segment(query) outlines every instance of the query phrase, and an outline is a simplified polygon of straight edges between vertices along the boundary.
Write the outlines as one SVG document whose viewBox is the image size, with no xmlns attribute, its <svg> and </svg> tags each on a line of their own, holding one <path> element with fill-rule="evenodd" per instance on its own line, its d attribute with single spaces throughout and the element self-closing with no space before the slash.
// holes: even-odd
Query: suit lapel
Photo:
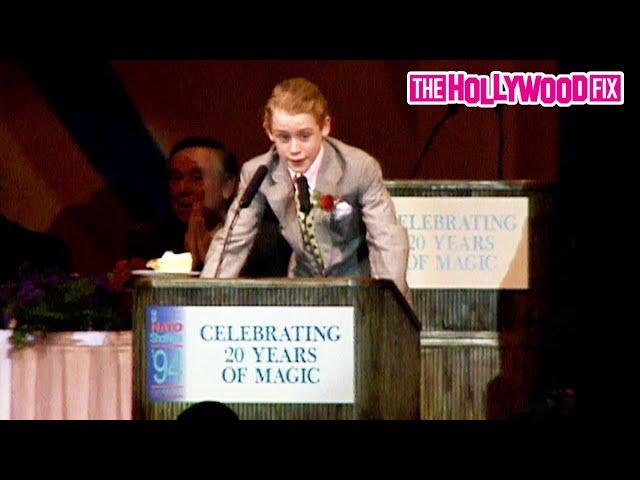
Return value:
<svg viewBox="0 0 640 480">
<path fill-rule="evenodd" d="M 314 191 L 322 195 L 331 195 L 335 197 L 339 197 L 338 190 L 340 180 L 343 175 L 343 166 L 340 158 L 333 145 L 326 141 L 324 143 L 324 153 L 318 174 Z M 332 248 L 332 241 L 330 229 L 331 213 L 326 212 L 318 206 L 314 209 L 316 228 L 316 233 L 324 260 L 326 269 L 335 264 L 339 259 L 333 257 L 337 249 Z"/>
<path fill-rule="evenodd" d="M 263 191 L 273 211 L 283 228 L 282 234 L 291 244 L 294 249 L 302 253 L 310 264 L 313 264 L 313 256 L 304 249 L 302 237 L 298 223 L 294 195 L 294 187 L 285 161 L 282 161 L 274 152 L 274 166 L 271 172 L 271 178 L 269 183 Z M 339 196 L 338 184 L 343 175 L 343 162 L 332 144 L 324 141 L 324 153 L 318 174 L 314 191 L 327 195 Z M 316 224 L 316 233 L 321 251 L 327 268 L 336 263 L 340 259 L 334 258 L 330 229 L 331 214 L 317 207 L 312 210 L 315 216 Z"/>
<path fill-rule="evenodd" d="M 315 190 L 323 195 L 330 195 L 337 196 L 337 191 L 338 184 L 343 174 L 343 168 L 342 163 L 333 145 L 326 141 L 324 141 L 324 153 L 316 181 Z"/>
<path fill-rule="evenodd" d="M 294 187 L 285 162 L 278 158 L 277 154 L 274 154 L 274 161 L 275 165 L 271 173 L 271 183 L 265 187 L 264 193 L 274 213 L 283 229 L 282 233 L 284 237 L 298 245 L 302 248 L 302 239 L 296 216 L 296 209 L 294 197 Z"/>
</svg>

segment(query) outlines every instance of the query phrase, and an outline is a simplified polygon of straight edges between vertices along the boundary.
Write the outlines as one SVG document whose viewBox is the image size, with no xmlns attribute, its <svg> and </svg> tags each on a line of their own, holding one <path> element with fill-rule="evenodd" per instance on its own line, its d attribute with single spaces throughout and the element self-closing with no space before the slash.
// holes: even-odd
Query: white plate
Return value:
<svg viewBox="0 0 640 480">
<path fill-rule="evenodd" d="M 147 276 L 157 276 L 176 275 L 200 276 L 200 271 L 182 272 L 164 272 L 152 270 L 132 270 L 132 274 L 136 275 Z"/>
</svg>

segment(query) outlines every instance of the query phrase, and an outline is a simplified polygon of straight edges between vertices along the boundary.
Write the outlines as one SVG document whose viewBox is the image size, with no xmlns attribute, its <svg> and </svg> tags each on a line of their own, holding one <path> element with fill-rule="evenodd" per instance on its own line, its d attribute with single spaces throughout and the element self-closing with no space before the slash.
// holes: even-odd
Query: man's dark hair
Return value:
<svg viewBox="0 0 640 480">
<path fill-rule="evenodd" d="M 239 168 L 236 156 L 226 148 L 226 146 L 221 142 L 211 138 L 203 137 L 189 137 L 180 141 L 174 145 L 169 154 L 168 161 L 176 154 L 181 151 L 190 148 L 201 147 L 220 151 L 223 155 L 223 172 L 225 179 L 229 179 L 233 177 L 237 177 L 239 172 Z"/>
</svg>

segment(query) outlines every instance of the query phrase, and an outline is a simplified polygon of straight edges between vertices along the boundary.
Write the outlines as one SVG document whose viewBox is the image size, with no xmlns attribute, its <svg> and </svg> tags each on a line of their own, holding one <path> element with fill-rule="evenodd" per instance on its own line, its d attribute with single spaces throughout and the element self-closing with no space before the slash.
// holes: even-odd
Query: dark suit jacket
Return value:
<svg viewBox="0 0 640 480">
<path fill-rule="evenodd" d="M 279 233 L 277 218 L 269 210 L 265 215 L 254 244 L 246 262 L 239 275 L 246 278 L 275 277 L 286 276 L 291 252 L 291 248 Z M 165 251 L 171 250 L 175 253 L 186 251 L 184 242 L 187 226 L 174 215 L 166 215 L 139 225 L 128 234 L 128 258 L 138 257 L 147 260 L 161 257 Z"/>
<path fill-rule="evenodd" d="M 129 258 L 137 257 L 148 260 L 161 257 L 165 251 L 172 251 L 175 253 L 185 252 L 184 238 L 186 233 L 187 227 L 179 218 L 172 214 L 167 214 L 138 225 L 128 233 L 127 246 L 127 253 Z"/>
</svg>

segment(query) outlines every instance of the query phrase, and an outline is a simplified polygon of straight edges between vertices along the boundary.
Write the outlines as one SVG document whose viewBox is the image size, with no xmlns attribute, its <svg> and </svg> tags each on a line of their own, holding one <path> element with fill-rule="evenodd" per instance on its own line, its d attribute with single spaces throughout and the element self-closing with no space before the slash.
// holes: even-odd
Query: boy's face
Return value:
<svg viewBox="0 0 640 480">
<path fill-rule="evenodd" d="M 328 136 L 330 131 L 330 117 L 326 118 L 323 126 L 318 125 L 315 117 L 308 113 L 290 114 L 280 109 L 273 110 L 270 129 L 267 129 L 267 134 L 275 146 L 280 157 L 285 159 L 289 168 L 295 172 L 300 173 L 306 172 L 317 156 L 324 138 Z"/>
</svg>

